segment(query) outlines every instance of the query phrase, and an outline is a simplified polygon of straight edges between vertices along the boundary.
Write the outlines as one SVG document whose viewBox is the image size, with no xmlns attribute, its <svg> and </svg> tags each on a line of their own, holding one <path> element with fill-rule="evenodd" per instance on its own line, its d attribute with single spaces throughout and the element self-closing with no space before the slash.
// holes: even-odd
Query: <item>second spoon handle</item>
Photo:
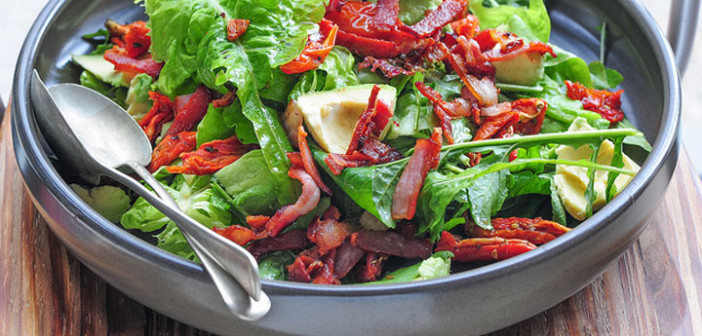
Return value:
<svg viewBox="0 0 702 336">
<path fill-rule="evenodd" d="M 129 163 L 128 166 L 141 177 L 156 191 L 157 195 L 150 191 L 140 183 L 121 172 L 111 168 L 105 167 L 105 174 L 113 178 L 133 190 L 165 215 L 175 222 L 191 246 L 203 263 L 205 268 L 211 276 L 229 309 L 240 318 L 247 320 L 257 320 L 264 316 L 270 308 L 270 300 L 260 288 L 260 279 L 256 261 L 250 253 L 240 246 L 232 242 L 201 225 L 179 210 L 176 203 L 161 184 L 147 171 L 141 166 L 136 163 Z"/>
</svg>

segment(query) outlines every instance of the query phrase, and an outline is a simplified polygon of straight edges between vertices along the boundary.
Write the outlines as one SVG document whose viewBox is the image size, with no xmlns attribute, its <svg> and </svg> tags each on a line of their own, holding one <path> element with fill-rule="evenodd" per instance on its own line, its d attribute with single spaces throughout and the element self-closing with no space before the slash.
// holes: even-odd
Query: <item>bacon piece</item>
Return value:
<svg viewBox="0 0 702 336">
<path fill-rule="evenodd" d="M 621 109 L 621 96 L 623 90 L 612 92 L 605 90 L 590 89 L 579 83 L 576 83 L 566 80 L 565 83 L 567 87 L 567 94 L 570 99 L 581 101 L 584 109 L 598 113 L 613 124 L 622 121 L 624 117 L 623 111 Z"/>
<path fill-rule="evenodd" d="M 154 172 L 162 166 L 169 164 L 174 160 L 179 157 L 180 154 L 194 150 L 196 146 L 196 132 L 185 131 L 177 134 L 164 137 L 161 141 L 155 148 L 152 154 L 151 162 L 148 167 L 149 172 Z"/>
<path fill-rule="evenodd" d="M 372 117 L 369 125 L 370 127 L 371 133 L 377 136 L 380 136 L 393 116 L 393 112 L 386 102 L 382 100 L 377 100 L 375 107 L 375 112 Z"/>
<path fill-rule="evenodd" d="M 179 174 L 184 174 L 207 175 L 212 174 L 234 162 L 246 153 L 259 147 L 255 144 L 245 145 L 243 144 L 234 136 L 224 140 L 216 140 L 202 144 L 196 151 L 189 152 L 181 154 L 182 166 L 170 166 L 166 168 L 170 173 Z"/>
<path fill-rule="evenodd" d="M 302 184 L 302 192 L 297 201 L 293 204 L 284 206 L 275 213 L 265 225 L 265 229 L 269 233 L 271 237 L 275 237 L 285 228 L 300 217 L 311 211 L 318 205 L 320 198 L 320 190 L 312 177 L 305 171 L 304 167 L 298 165 L 294 165 L 288 170 L 288 175 L 292 178 L 299 180 Z"/>
<path fill-rule="evenodd" d="M 229 91 L 220 98 L 212 101 L 212 106 L 215 108 L 221 108 L 229 106 L 236 100 L 236 91 Z"/>
<path fill-rule="evenodd" d="M 217 233 L 239 245 L 243 246 L 252 241 L 266 238 L 267 236 L 266 232 L 261 232 L 257 233 L 250 229 L 243 226 L 237 225 L 232 225 L 227 227 L 221 228 L 217 227 L 213 227 L 213 230 Z"/>
<path fill-rule="evenodd" d="M 393 42 L 376 38 L 361 36 L 357 34 L 345 31 L 341 27 L 337 33 L 336 44 L 346 47 L 355 54 L 366 56 L 371 56 L 379 58 L 389 58 L 395 56 L 397 45 Z M 320 23 L 320 30 L 324 35 L 328 35 L 334 27 L 335 23 L 327 19 L 323 19 Z"/>
<path fill-rule="evenodd" d="M 538 98 L 525 98 L 516 100 L 510 103 L 513 111 L 518 113 L 520 117 L 520 123 L 514 125 L 515 131 L 521 134 L 528 135 L 540 133 L 548 106 L 547 102 L 545 100 Z"/>
<path fill-rule="evenodd" d="M 334 268 L 335 270 L 334 256 L 335 258 L 335 249 L 330 254 L 322 259 L 322 265 L 317 269 L 311 283 L 317 284 L 336 285 L 341 284 L 341 283 L 335 275 Z"/>
<path fill-rule="evenodd" d="M 382 272 L 384 261 L 388 258 L 386 256 L 371 252 L 367 253 L 364 265 L 358 270 L 357 275 L 357 280 L 360 282 L 367 282 L 376 281 Z"/>
<path fill-rule="evenodd" d="M 145 73 L 151 77 L 156 78 L 160 72 L 164 64 L 155 62 L 151 56 L 147 54 L 145 57 L 139 58 L 133 58 L 126 55 L 121 51 L 119 46 L 115 46 L 111 49 L 106 51 L 103 56 L 104 58 L 115 66 L 115 71 L 125 73 L 132 76 L 141 73 Z"/>
<path fill-rule="evenodd" d="M 245 19 L 233 19 L 228 21 L 227 26 L 227 39 L 232 42 L 236 40 L 243 35 L 246 31 L 251 20 Z"/>
<path fill-rule="evenodd" d="M 165 95 L 155 92 L 149 92 L 149 99 L 153 102 L 152 106 L 145 116 L 139 121 L 139 124 L 142 128 L 149 139 L 152 143 L 161 132 L 163 124 L 172 120 L 173 120 L 175 107 L 173 102 Z"/>
<path fill-rule="evenodd" d="M 196 89 L 194 93 L 176 97 L 175 101 L 176 111 L 173 123 L 166 133 L 168 135 L 179 133 L 179 132 L 192 130 L 196 124 L 203 118 L 207 111 L 209 103 L 210 95 L 209 91 L 203 84 Z"/>
<path fill-rule="evenodd" d="M 151 44 L 151 39 L 148 34 L 150 30 L 144 21 L 136 21 L 126 25 L 122 25 L 112 20 L 106 20 L 105 26 L 113 38 L 112 41 L 124 50 L 124 55 L 133 58 L 137 58 L 147 52 Z"/>
<path fill-rule="evenodd" d="M 330 205 L 321 216 L 321 220 L 333 219 L 339 221 L 341 217 L 341 214 L 337 207 L 333 206 L 335 205 Z"/>
<path fill-rule="evenodd" d="M 395 58 L 384 59 L 380 59 L 370 56 L 366 56 L 363 61 L 359 65 L 359 69 L 370 68 L 374 72 L 379 69 L 380 69 L 384 76 L 388 78 L 392 78 L 396 77 L 400 75 L 413 75 L 422 68 L 418 67 L 408 70 L 399 64 L 402 61 Z M 409 63 L 405 62 L 404 64 L 406 65 Z"/>
<path fill-rule="evenodd" d="M 439 120 L 442 131 L 447 140 L 448 144 L 453 144 L 454 142 L 453 134 L 452 130 L 452 126 L 450 122 L 450 117 L 446 103 L 438 92 L 425 85 L 424 83 L 419 81 L 414 84 L 420 92 L 431 101 L 434 107 L 434 111 L 437 116 Z"/>
<path fill-rule="evenodd" d="M 444 0 L 440 6 L 428 14 L 421 20 L 415 24 L 410 26 L 401 25 L 400 29 L 410 33 L 419 38 L 430 36 L 452 21 L 464 11 L 467 3 L 463 0 Z"/>
<path fill-rule="evenodd" d="M 473 137 L 473 141 L 477 141 L 481 140 L 490 139 L 494 137 L 507 137 L 503 135 L 508 134 L 511 127 L 519 122 L 519 114 L 515 112 L 507 112 L 494 117 L 487 118 L 482 124 L 480 128 Z M 501 131 L 503 136 L 500 136 Z"/>
<path fill-rule="evenodd" d="M 462 36 L 468 39 L 472 39 L 478 31 L 479 27 L 479 20 L 476 15 L 469 14 L 463 18 L 450 23 L 451 28 L 457 35 Z"/>
<path fill-rule="evenodd" d="M 369 252 L 385 254 L 406 258 L 420 258 L 424 259 L 428 258 L 431 254 L 432 245 L 429 239 L 412 237 L 405 237 L 400 233 L 389 231 L 382 232 L 378 231 L 362 230 L 351 235 L 351 244 Z"/>
<path fill-rule="evenodd" d="M 298 250 L 306 248 L 309 244 L 307 239 L 305 230 L 295 230 L 284 233 L 277 237 L 270 237 L 263 239 L 254 241 L 246 248 L 257 259 L 261 256 L 267 253 L 284 250 Z"/>
<path fill-rule="evenodd" d="M 306 45 L 301 54 L 291 61 L 285 64 L 280 67 L 281 71 L 287 74 L 295 74 L 316 69 L 323 63 L 335 44 L 338 31 L 338 26 L 334 25 L 329 31 L 326 38 L 322 44 L 314 40 L 310 34 Z"/>
<path fill-rule="evenodd" d="M 330 251 L 340 246 L 349 234 L 349 230 L 346 224 L 333 219 L 322 220 L 317 219 L 308 227 L 307 234 L 308 239 L 317 245 L 321 255 L 325 255 Z"/>
<path fill-rule="evenodd" d="M 539 217 L 534 219 L 526 218 L 511 217 L 509 218 L 496 218 L 492 219 L 493 230 L 488 230 L 481 228 L 476 225 L 466 225 L 466 234 L 472 237 L 497 237 L 511 239 L 520 239 L 525 240 L 537 245 L 546 243 L 570 231 L 571 229 L 560 224 L 551 221 L 545 220 Z"/>
<path fill-rule="evenodd" d="M 301 160 L 305 170 L 312 178 L 320 189 L 329 195 L 332 195 L 332 190 L 323 182 L 320 174 L 315 163 L 310 149 L 306 138 L 308 134 L 304 129 L 304 128 L 301 124 L 298 129 L 298 147 L 300 152 Z"/>
<path fill-rule="evenodd" d="M 542 55 L 548 53 L 555 58 L 556 55 L 551 47 L 541 42 L 531 42 L 528 44 L 521 38 L 510 32 L 501 32 L 494 29 L 486 29 L 477 34 L 474 39 L 478 43 L 486 58 L 490 62 L 495 62 L 504 61 L 525 53 L 538 53 Z"/>
<path fill-rule="evenodd" d="M 374 24 L 380 28 L 389 30 L 394 29 L 397 24 L 400 9 L 398 0 L 378 0 L 377 2 L 375 14 L 373 18 Z"/>
<path fill-rule="evenodd" d="M 375 113 L 375 109 L 380 88 L 378 85 L 374 85 L 371 91 L 366 109 L 359 118 L 354 130 L 350 144 L 345 155 L 350 155 L 357 151 L 359 147 L 368 135 L 369 131 L 369 125 Z"/>
<path fill-rule="evenodd" d="M 436 169 L 440 161 L 441 141 L 440 130 L 436 127 L 430 139 L 421 139 L 417 140 L 414 152 L 403 172 L 395 188 L 392 205 L 392 217 L 394 220 L 401 219 L 412 219 L 415 213 L 417 200 L 420 191 L 426 177 L 430 169 Z"/>
<path fill-rule="evenodd" d="M 356 247 L 351 244 L 349 239 L 346 239 L 342 244 L 342 245 L 337 248 L 336 253 L 334 273 L 337 278 L 341 279 L 345 277 L 351 270 L 361 259 L 366 252 L 360 248 Z"/>
<path fill-rule="evenodd" d="M 254 215 L 252 216 L 247 216 L 246 219 L 247 224 L 251 227 L 255 229 L 260 231 L 264 229 L 265 228 L 265 224 L 270 220 L 270 216 L 258 215 Z"/>
<path fill-rule="evenodd" d="M 444 57 L 466 86 L 477 100 L 480 106 L 488 106 L 497 103 L 498 92 L 493 80 L 488 78 L 479 79 L 475 76 L 468 74 L 466 67 L 459 62 L 460 58 L 452 53 L 444 43 L 437 43 L 438 51 L 445 56 Z"/>
<path fill-rule="evenodd" d="M 381 164 L 390 162 L 398 160 L 403 158 L 402 154 L 398 151 L 390 146 L 374 138 L 368 138 L 363 144 L 363 145 L 358 152 L 369 157 L 373 160 L 373 164 Z"/>
<path fill-rule="evenodd" d="M 330 153 L 324 160 L 331 172 L 335 175 L 340 175 L 345 168 L 354 167 L 360 167 L 374 165 L 376 161 L 371 157 L 361 153 L 357 152 L 350 155 Z"/>
<path fill-rule="evenodd" d="M 493 261 L 504 260 L 531 250 L 535 249 L 537 246 L 525 240 L 517 239 L 508 239 L 496 237 L 490 238 L 472 238 L 459 240 L 448 232 L 443 231 L 435 251 L 451 251 L 454 255 L 453 260 L 465 262 L 480 261 Z"/>
<path fill-rule="evenodd" d="M 302 282 L 307 283 L 312 281 L 311 276 L 308 271 L 308 266 L 314 262 L 314 259 L 304 256 L 298 256 L 292 264 L 287 266 L 288 276 L 288 281 Z"/>
</svg>

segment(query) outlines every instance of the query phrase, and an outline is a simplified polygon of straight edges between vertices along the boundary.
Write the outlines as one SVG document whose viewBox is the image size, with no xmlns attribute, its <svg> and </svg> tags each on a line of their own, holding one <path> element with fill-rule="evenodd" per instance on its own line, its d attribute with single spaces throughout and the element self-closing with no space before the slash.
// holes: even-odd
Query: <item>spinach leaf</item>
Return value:
<svg viewBox="0 0 702 336">
<path fill-rule="evenodd" d="M 259 274 L 261 279 L 270 280 L 288 280 L 286 275 L 287 271 L 286 266 L 291 264 L 295 261 L 295 256 L 291 251 L 285 250 L 287 251 L 279 251 L 267 254 L 265 256 L 261 257 L 258 263 L 259 267 Z"/>
</svg>

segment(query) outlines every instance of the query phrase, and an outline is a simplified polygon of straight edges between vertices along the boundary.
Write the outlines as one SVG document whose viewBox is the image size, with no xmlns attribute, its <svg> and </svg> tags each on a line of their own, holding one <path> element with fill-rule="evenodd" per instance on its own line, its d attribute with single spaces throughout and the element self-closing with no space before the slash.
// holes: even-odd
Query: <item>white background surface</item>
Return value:
<svg viewBox="0 0 702 336">
<path fill-rule="evenodd" d="M 18 53 L 27 31 L 47 0 L 2 0 L 0 16 L 0 96 L 6 105 L 9 98 Z M 683 143 L 698 170 L 702 172 L 702 31 L 698 24 L 696 41 L 694 51 L 683 82 L 683 120 L 682 135 Z M 670 1 L 648 0 L 641 0 L 648 8 L 664 29 L 667 28 L 667 18 L 669 11 Z"/>
</svg>

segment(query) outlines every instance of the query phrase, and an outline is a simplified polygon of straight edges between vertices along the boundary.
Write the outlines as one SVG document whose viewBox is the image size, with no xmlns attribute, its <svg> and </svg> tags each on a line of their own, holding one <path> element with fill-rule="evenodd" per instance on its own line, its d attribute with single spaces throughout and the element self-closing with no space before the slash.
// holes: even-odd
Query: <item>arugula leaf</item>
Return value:
<svg viewBox="0 0 702 336">
<path fill-rule="evenodd" d="M 449 251 L 441 251 L 435 253 L 429 258 L 413 265 L 396 270 L 388 274 L 381 280 L 372 282 L 364 283 L 364 285 L 369 285 L 395 283 L 431 279 L 443 276 L 446 276 L 450 274 L 450 268 L 451 260 L 455 255 Z"/>
<path fill-rule="evenodd" d="M 620 73 L 615 70 L 606 68 L 603 63 L 596 61 L 589 64 L 588 67 L 591 74 L 593 87 L 600 90 L 607 89 L 611 89 L 619 85 L 623 81 L 623 77 Z"/>
</svg>

